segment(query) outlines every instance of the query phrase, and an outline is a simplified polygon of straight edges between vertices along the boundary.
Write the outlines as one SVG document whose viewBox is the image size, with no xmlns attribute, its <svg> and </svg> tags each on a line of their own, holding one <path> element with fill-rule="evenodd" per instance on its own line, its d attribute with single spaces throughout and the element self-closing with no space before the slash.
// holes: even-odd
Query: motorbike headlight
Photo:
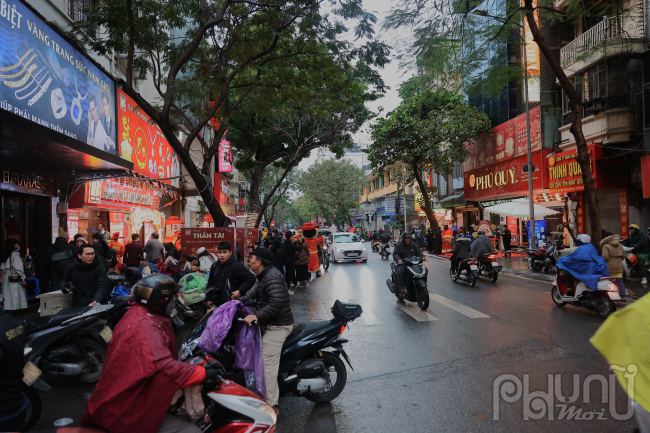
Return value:
<svg viewBox="0 0 650 433">
<path fill-rule="evenodd" d="M 185 362 L 192 354 L 195 348 L 198 346 L 199 338 L 196 338 L 196 339 L 183 343 L 179 355 L 179 360 L 183 362 Z"/>
</svg>

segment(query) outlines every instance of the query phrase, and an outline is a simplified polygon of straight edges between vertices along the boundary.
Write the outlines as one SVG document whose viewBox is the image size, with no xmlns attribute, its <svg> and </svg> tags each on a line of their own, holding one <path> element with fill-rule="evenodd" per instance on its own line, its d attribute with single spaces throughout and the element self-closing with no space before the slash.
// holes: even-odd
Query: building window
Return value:
<svg viewBox="0 0 650 433">
<path fill-rule="evenodd" d="M 97 0 L 68 0 L 68 14 L 72 19 L 74 21 L 85 21 L 87 12 L 89 10 L 95 9 L 97 6 Z"/>
<path fill-rule="evenodd" d="M 383 174 L 380 179 L 380 186 L 383 187 L 384 187 L 385 181 L 385 177 Z"/>
</svg>

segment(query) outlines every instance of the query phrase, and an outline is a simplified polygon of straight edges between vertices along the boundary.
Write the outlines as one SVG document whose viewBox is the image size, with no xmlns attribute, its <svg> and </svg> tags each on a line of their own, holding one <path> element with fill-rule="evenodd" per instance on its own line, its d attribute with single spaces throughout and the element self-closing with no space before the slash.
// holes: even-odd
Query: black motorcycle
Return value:
<svg viewBox="0 0 650 433">
<path fill-rule="evenodd" d="M 466 282 L 472 287 L 474 287 L 476 283 L 477 279 L 479 275 L 478 268 L 478 261 L 473 258 L 469 258 L 460 261 L 457 271 L 455 273 L 450 267 L 450 276 L 452 281 L 456 282 L 459 280 Z"/>
<path fill-rule="evenodd" d="M 343 303 L 337 300 L 331 310 L 333 315 L 333 320 L 297 325 L 284 342 L 280 362 L 278 380 L 281 396 L 288 395 L 301 396 L 317 403 L 329 402 L 337 397 L 343 390 L 347 381 L 347 371 L 342 357 L 352 369 L 349 358 L 342 345 L 349 341 L 341 336 L 348 323 L 361 316 L 363 310 L 359 305 Z M 246 385 L 244 375 L 241 371 L 234 369 L 236 321 L 241 320 L 247 315 L 241 311 L 235 317 L 228 333 L 216 354 L 212 354 L 225 368 L 227 372 L 224 378 L 244 386 Z M 184 362 L 200 353 L 198 345 L 199 339 L 214 308 L 196 325 L 180 348 L 179 359 Z"/>
<path fill-rule="evenodd" d="M 559 251 L 563 249 L 567 248 L 561 240 L 557 240 L 550 243 L 546 251 L 545 256 L 545 261 L 544 272 L 548 275 L 556 264 L 560 257 Z"/>
<path fill-rule="evenodd" d="M 112 330 L 106 326 L 107 312 L 114 306 L 97 304 L 93 307 L 86 306 L 69 308 L 61 311 L 52 317 L 43 317 L 25 320 L 23 324 L 29 335 L 26 342 L 26 350 L 31 348 L 31 352 L 27 360 L 35 364 L 42 372 L 72 378 L 82 382 L 93 383 L 98 381 L 101 375 L 109 342 L 112 337 Z"/>
<path fill-rule="evenodd" d="M 23 379 L 21 385 L 21 392 L 28 404 L 26 415 L 25 425 L 22 431 L 27 431 L 33 427 L 37 422 L 42 412 L 42 399 L 37 391 L 44 392 L 49 392 L 51 387 L 41 379 L 42 372 L 33 362 L 27 361 L 23 369 Z M 32 350 L 30 349 L 25 349 L 24 354 L 25 359 L 27 360 Z"/>
<path fill-rule="evenodd" d="M 379 242 L 376 240 L 371 240 L 371 248 L 373 252 L 379 252 Z"/>
<path fill-rule="evenodd" d="M 482 276 L 488 278 L 491 282 L 496 282 L 498 278 L 498 275 L 502 268 L 496 260 L 496 253 L 493 252 L 485 254 L 479 258 L 478 263 L 478 276 Z"/>
<path fill-rule="evenodd" d="M 423 264 L 423 259 L 419 257 L 412 257 L 408 258 L 403 258 L 401 265 L 395 262 L 391 263 L 391 279 L 386 280 L 389 290 L 396 296 L 398 300 L 407 300 L 416 303 L 422 310 L 426 310 L 429 305 L 429 293 L 427 287 L 427 282 L 428 270 Z M 400 292 L 397 275 L 397 266 L 401 266 L 405 266 L 407 270 L 406 293 L 405 295 Z"/>
<path fill-rule="evenodd" d="M 380 255 L 382 259 L 389 259 L 390 257 L 390 253 L 388 250 L 388 249 L 390 246 L 391 245 L 387 243 L 385 244 L 380 242 Z"/>
</svg>

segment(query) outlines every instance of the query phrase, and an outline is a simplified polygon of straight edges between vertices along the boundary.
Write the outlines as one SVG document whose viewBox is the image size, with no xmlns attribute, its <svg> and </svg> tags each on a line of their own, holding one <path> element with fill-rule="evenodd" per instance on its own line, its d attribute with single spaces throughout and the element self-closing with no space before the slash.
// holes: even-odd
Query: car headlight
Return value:
<svg viewBox="0 0 650 433">
<path fill-rule="evenodd" d="M 190 341 L 183 344 L 180 351 L 179 356 L 179 360 L 183 362 L 185 362 L 192 354 L 195 348 L 198 346 L 199 338 Z"/>
<path fill-rule="evenodd" d="M 334 249 L 337 251 L 335 252 L 343 252 L 343 250 L 339 248 Z"/>
<path fill-rule="evenodd" d="M 366 251 L 368 250 L 364 247 L 362 247 L 362 251 Z"/>
</svg>

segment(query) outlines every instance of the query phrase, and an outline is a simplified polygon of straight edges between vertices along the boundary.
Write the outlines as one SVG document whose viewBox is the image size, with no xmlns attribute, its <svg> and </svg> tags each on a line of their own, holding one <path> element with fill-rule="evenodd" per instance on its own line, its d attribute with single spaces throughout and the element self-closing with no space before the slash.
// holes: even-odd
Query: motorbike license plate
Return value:
<svg viewBox="0 0 650 433">
<path fill-rule="evenodd" d="M 498 262 L 492 262 L 492 266 L 495 267 L 499 266 Z"/>
<path fill-rule="evenodd" d="M 358 253 L 348 253 L 347 256 L 350 257 L 355 257 L 359 255 Z"/>
<path fill-rule="evenodd" d="M 170 318 L 172 318 L 176 316 L 178 312 L 177 311 L 175 307 L 170 314 Z"/>
<path fill-rule="evenodd" d="M 476 265 L 470 265 L 470 269 L 473 271 L 474 271 L 478 270 L 478 266 Z"/>
<path fill-rule="evenodd" d="M 23 371 L 23 381 L 27 386 L 31 386 L 40 376 L 42 372 L 34 363 L 30 361 L 24 366 Z"/>
<path fill-rule="evenodd" d="M 113 333 L 110 327 L 109 326 L 105 326 L 100 333 L 100 335 L 107 344 L 111 341 Z"/>
<path fill-rule="evenodd" d="M 185 305 L 185 302 L 183 297 L 179 296 L 177 298 L 179 302 L 183 305 Z"/>
<path fill-rule="evenodd" d="M 607 292 L 610 299 L 613 300 L 621 300 L 620 294 L 616 292 Z"/>
</svg>

